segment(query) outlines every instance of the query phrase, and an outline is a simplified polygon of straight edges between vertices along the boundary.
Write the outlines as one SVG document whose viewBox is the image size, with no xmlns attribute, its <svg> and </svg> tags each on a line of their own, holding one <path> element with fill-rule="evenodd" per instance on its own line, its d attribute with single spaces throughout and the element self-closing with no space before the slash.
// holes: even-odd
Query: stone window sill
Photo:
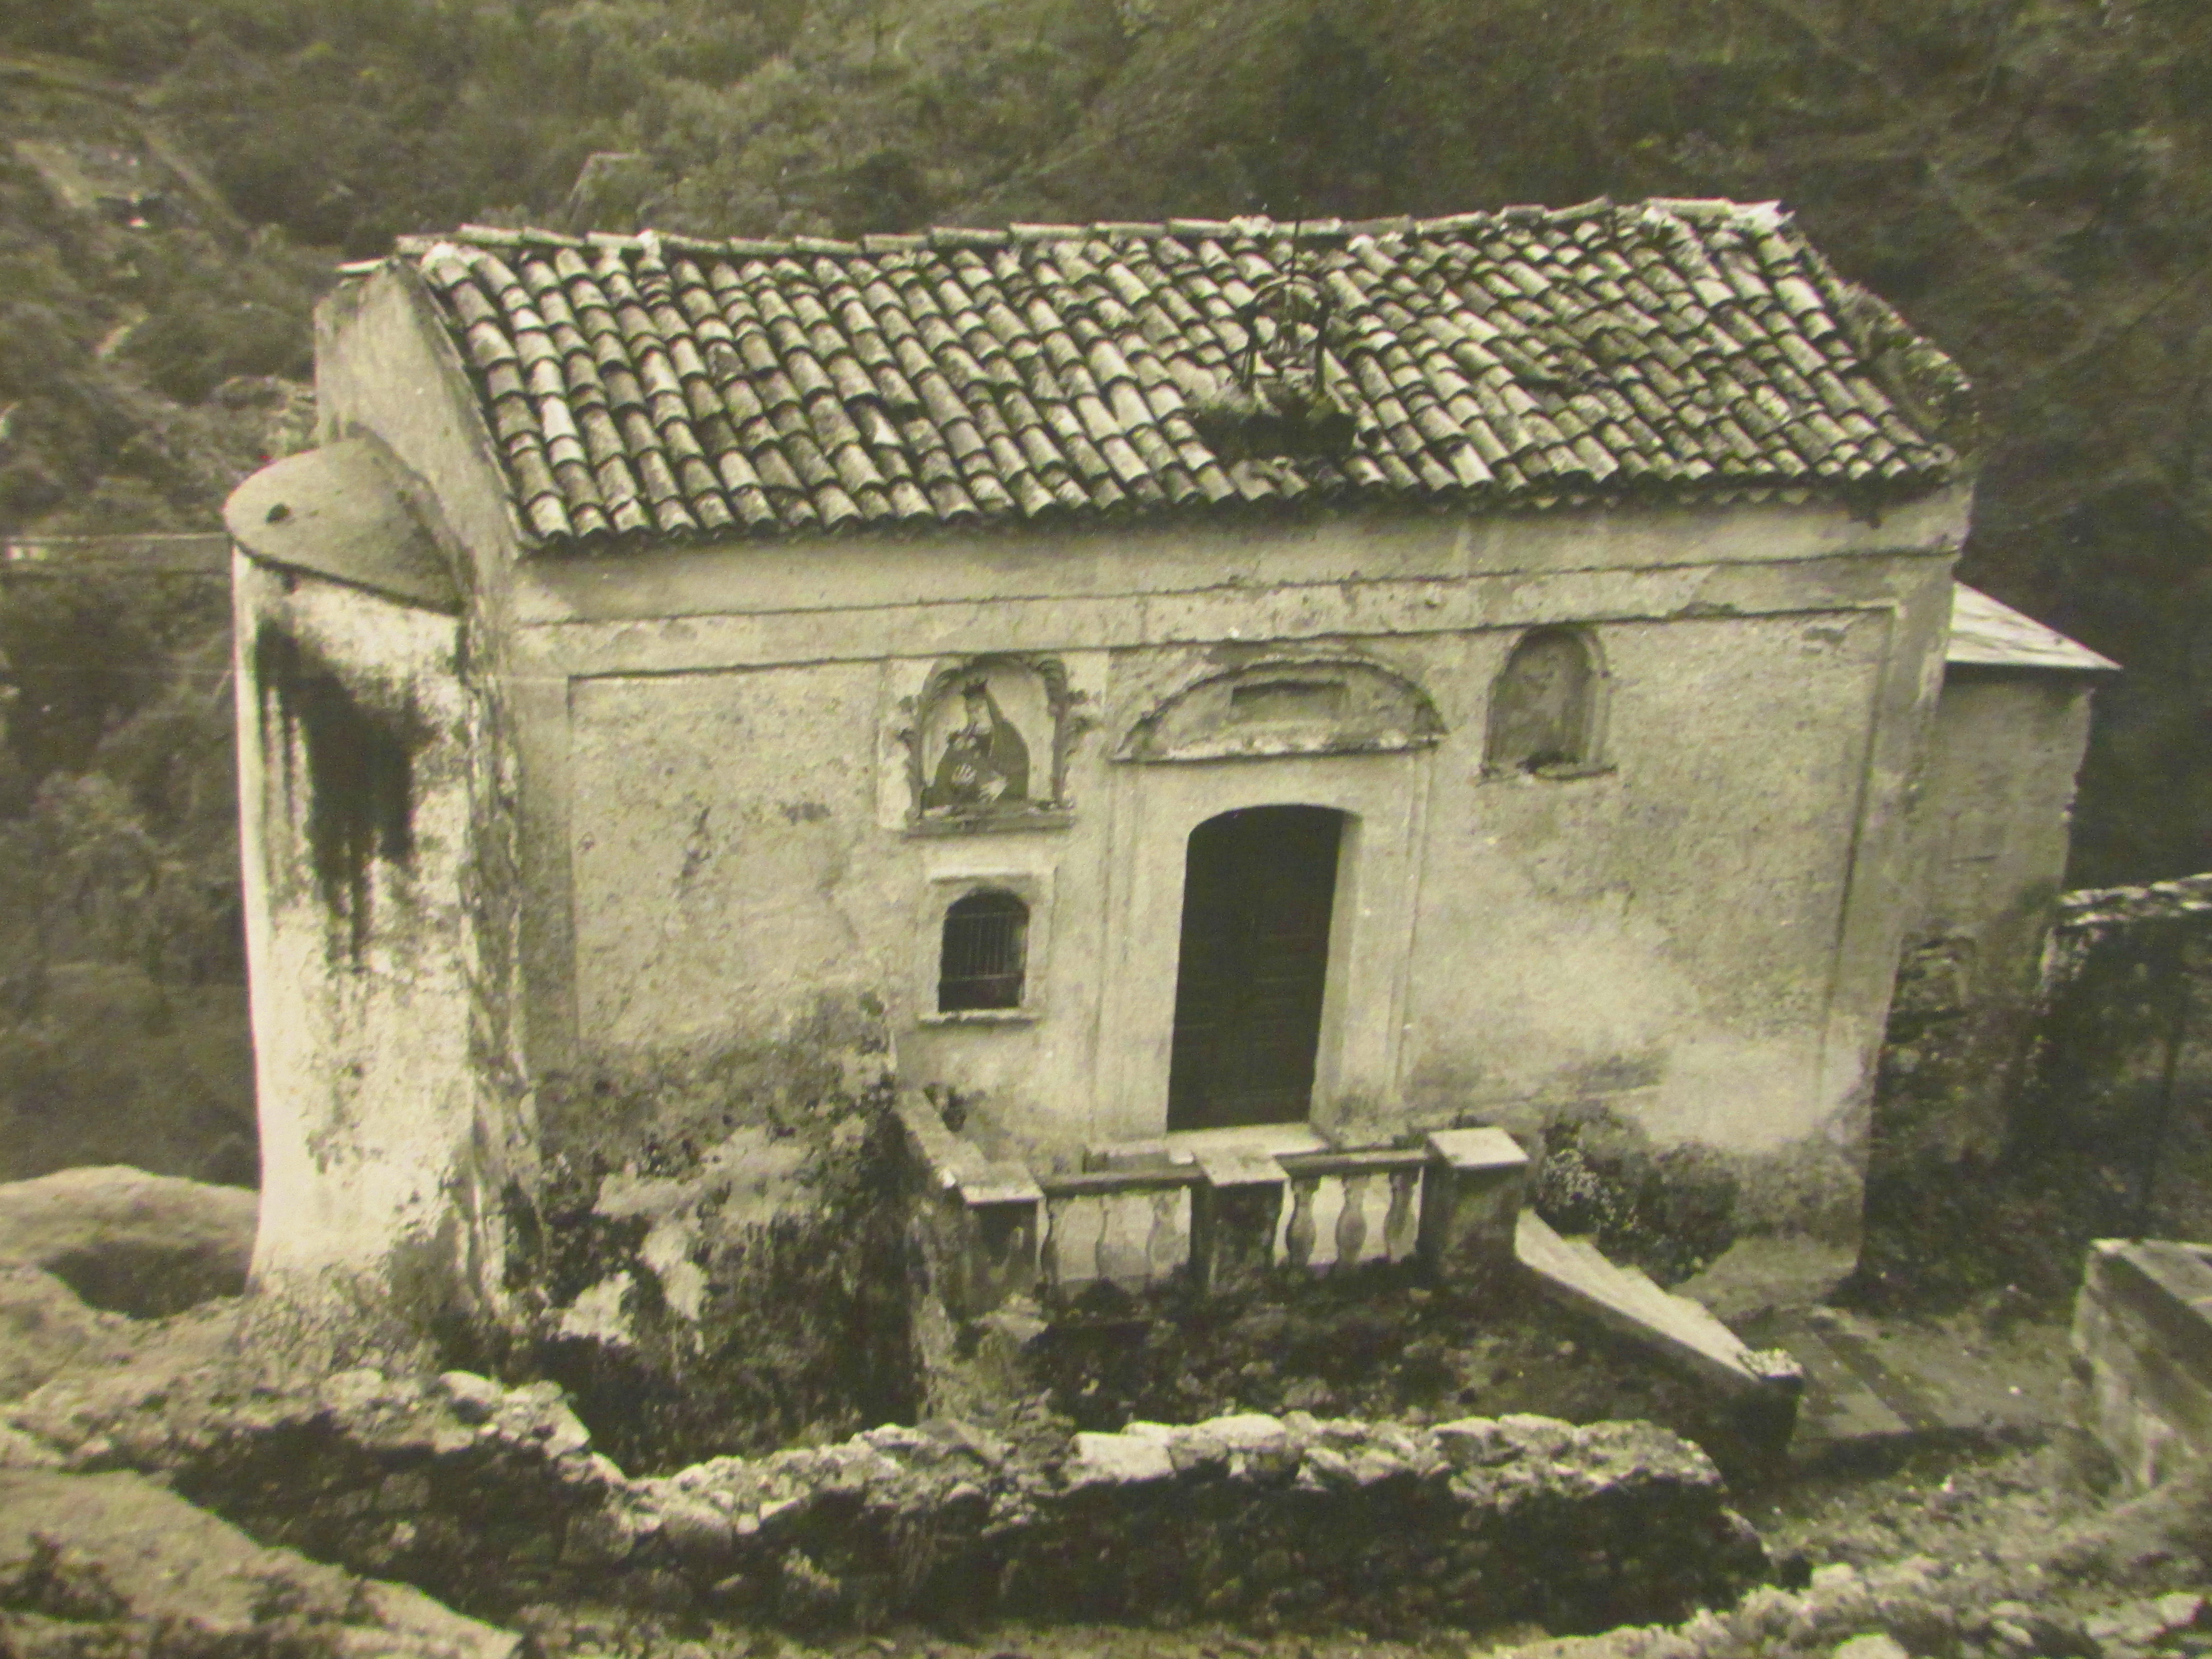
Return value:
<svg viewBox="0 0 2212 1659">
<path fill-rule="evenodd" d="M 1485 768 L 1480 775 L 1480 781 L 1487 783 L 1506 783 L 1525 781 L 1565 781 L 1610 776 L 1618 772 L 1615 764 L 1603 763 L 1584 763 L 1542 767 L 1531 771 L 1517 768 L 1508 770 Z"/>
<path fill-rule="evenodd" d="M 919 1016 L 919 1024 L 933 1027 L 986 1027 L 1024 1025 L 1035 1023 L 1041 1016 L 1042 1010 L 1032 1006 L 1019 1008 L 925 1012 Z"/>
<path fill-rule="evenodd" d="M 931 838 L 1036 831 L 1062 831 L 1073 823 L 1074 812 L 1063 807 L 1026 811 L 909 819 L 902 832 L 908 838 Z"/>
</svg>

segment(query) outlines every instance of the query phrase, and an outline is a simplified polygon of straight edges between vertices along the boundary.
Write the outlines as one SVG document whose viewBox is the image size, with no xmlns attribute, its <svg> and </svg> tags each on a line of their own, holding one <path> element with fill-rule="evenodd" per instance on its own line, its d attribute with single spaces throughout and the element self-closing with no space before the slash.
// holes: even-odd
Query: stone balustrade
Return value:
<svg viewBox="0 0 2212 1659">
<path fill-rule="evenodd" d="M 1043 1283 L 1073 1291 L 1103 1279 L 1130 1289 L 1164 1282 L 1185 1266 L 1189 1257 L 1194 1194 L 1203 1177 L 1184 1167 L 1103 1171 L 1048 1178 L 1041 1183 L 1044 1222 L 1038 1267 Z"/>
<path fill-rule="evenodd" d="M 1510 1267 L 1528 1160 L 1512 1138 L 1494 1127 L 1434 1132 L 1416 1146 L 1338 1148 L 1273 1156 L 1248 1149 L 1203 1151 L 1180 1163 L 1163 1152 L 1128 1167 L 1034 1176 L 1020 1165 L 994 1161 L 948 1129 L 926 1100 L 901 1106 L 925 1199 L 934 1278 L 956 1318 L 977 1318 L 1018 1293 L 1073 1293 L 1103 1280 L 1133 1291 L 1182 1278 L 1202 1289 L 1227 1290 L 1279 1273 L 1330 1272 L 1376 1264 L 1419 1261 L 1448 1282 L 1471 1286 L 1501 1277 Z"/>
<path fill-rule="evenodd" d="M 1319 1268 L 1411 1259 L 1417 1245 L 1423 1173 L 1430 1155 L 1425 1146 L 1291 1154 L 1279 1160 L 1290 1192 L 1275 1258 L 1293 1268 Z"/>
</svg>

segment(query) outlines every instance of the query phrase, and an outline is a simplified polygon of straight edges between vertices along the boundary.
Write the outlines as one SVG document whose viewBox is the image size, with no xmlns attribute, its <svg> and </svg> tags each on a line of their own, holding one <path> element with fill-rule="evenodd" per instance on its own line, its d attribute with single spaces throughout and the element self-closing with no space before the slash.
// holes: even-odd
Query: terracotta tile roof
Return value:
<svg viewBox="0 0 2212 1659">
<path fill-rule="evenodd" d="M 1602 203 L 1377 223 L 1174 221 L 769 242 L 471 229 L 398 247 L 438 300 L 477 386 L 523 520 L 541 545 L 1279 507 L 1403 501 L 1494 509 L 1625 498 L 1899 497 L 1952 480 L 1963 468 L 1930 416 L 1964 406 L 1964 380 L 1878 301 L 1840 280 L 1772 204 Z M 1193 419 L 1235 388 L 1255 290 L 1291 266 L 1328 295 L 1326 393 L 1352 422 L 1349 445 L 1318 453 L 1224 457 Z"/>
<path fill-rule="evenodd" d="M 1949 665 L 2106 673 L 2120 672 L 2118 663 L 1965 584 L 1954 584 L 1947 660 Z"/>
</svg>

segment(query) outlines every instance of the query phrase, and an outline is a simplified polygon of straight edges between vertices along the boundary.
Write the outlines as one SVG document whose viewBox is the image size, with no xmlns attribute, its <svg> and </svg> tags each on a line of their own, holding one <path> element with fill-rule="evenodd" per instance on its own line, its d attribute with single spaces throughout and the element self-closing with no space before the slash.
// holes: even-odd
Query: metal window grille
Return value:
<svg viewBox="0 0 2212 1659">
<path fill-rule="evenodd" d="M 939 1012 L 1016 1009 L 1021 1006 L 1024 981 L 1028 905 L 1016 895 L 1000 890 L 988 890 L 966 895 L 948 908 L 943 927 L 938 1003 Z"/>
</svg>

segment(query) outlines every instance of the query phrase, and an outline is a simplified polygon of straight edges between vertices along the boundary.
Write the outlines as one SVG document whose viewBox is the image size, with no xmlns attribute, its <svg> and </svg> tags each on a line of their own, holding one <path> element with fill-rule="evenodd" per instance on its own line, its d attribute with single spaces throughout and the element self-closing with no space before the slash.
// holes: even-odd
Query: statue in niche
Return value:
<svg viewBox="0 0 2212 1659">
<path fill-rule="evenodd" d="M 948 733 L 933 777 L 921 795 L 924 812 L 981 813 L 1026 805 L 1029 799 L 1029 748 L 1018 728 L 1002 712 L 985 677 L 968 679 L 960 690 L 964 719 Z"/>
<path fill-rule="evenodd" d="M 1007 652 L 941 660 L 916 696 L 898 706 L 904 722 L 896 735 L 904 754 L 908 826 L 913 834 L 956 834 L 1065 824 L 1070 816 L 1065 786 L 1070 746 L 1088 723 L 1076 707 L 1083 699 L 1070 689 L 1063 663 L 1047 656 Z"/>
</svg>

